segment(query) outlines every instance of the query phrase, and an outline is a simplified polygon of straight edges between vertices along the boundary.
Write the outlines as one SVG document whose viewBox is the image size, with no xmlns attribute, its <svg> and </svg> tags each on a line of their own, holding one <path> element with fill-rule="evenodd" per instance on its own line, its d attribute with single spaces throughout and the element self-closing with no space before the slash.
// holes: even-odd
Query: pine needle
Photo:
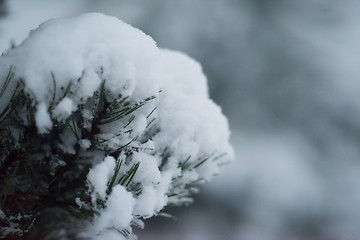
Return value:
<svg viewBox="0 0 360 240">
<path fill-rule="evenodd" d="M 120 178 L 119 182 L 121 185 L 125 185 L 126 181 L 127 182 L 126 187 L 129 186 L 129 185 L 136 173 L 140 165 L 140 162 L 135 163 L 128 171 L 127 171 L 125 175 Z"/>
<path fill-rule="evenodd" d="M 2 97 L 5 91 L 8 86 L 8 85 L 12 79 L 12 78 L 14 74 L 12 71 L 13 66 L 11 65 L 10 67 L 7 75 L 3 86 L 0 93 L 0 98 Z"/>
<path fill-rule="evenodd" d="M 56 97 L 56 81 L 55 77 L 54 72 L 51 72 L 51 75 L 53 83 L 53 94 L 52 99 L 49 105 L 48 111 L 50 112 L 50 111 L 53 107 Z"/>
<path fill-rule="evenodd" d="M 118 176 L 121 166 L 123 162 L 123 160 L 117 161 L 116 163 L 115 170 L 113 175 L 108 185 L 107 192 L 108 196 L 112 191 L 112 189 L 115 183 L 116 179 Z"/>
</svg>

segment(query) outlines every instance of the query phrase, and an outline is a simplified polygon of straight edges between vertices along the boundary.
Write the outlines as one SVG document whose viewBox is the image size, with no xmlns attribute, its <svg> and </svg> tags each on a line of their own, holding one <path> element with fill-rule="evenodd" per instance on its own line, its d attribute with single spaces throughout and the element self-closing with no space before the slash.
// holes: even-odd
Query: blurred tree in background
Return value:
<svg viewBox="0 0 360 240">
<path fill-rule="evenodd" d="M 192 0 L 170 1 L 122 0 L 81 0 L 76 4 L 63 1 L 61 10 L 48 7 L 55 17 L 81 12 L 97 11 L 116 16 L 142 29 L 156 40 L 159 46 L 182 50 L 203 63 L 204 69 L 210 81 L 210 92 L 215 101 L 222 105 L 223 110 L 230 119 L 238 160 L 229 171 L 227 176 L 207 188 L 207 195 L 196 201 L 197 207 L 183 214 L 176 225 L 165 223 L 166 228 L 153 233 L 149 231 L 144 239 L 202 239 L 211 240 L 226 236 L 226 239 L 263 240 L 276 239 L 357 240 L 359 235 L 360 211 L 357 206 L 360 199 L 360 136 L 360 105 L 358 99 L 360 84 L 359 62 L 360 40 L 359 16 L 360 4 L 357 0 L 338 1 L 334 0 L 226 0 L 222 1 Z M 20 18 L 25 11 L 24 2 L 12 0 Z M 41 5 L 31 7 L 33 12 L 42 13 Z M 0 29 L 9 23 L 3 19 Z M 179 232 L 175 237 L 173 231 Z"/>
<path fill-rule="evenodd" d="M 6 4 L 5 0 L 0 0 L 0 17 L 3 17 L 6 13 Z"/>
</svg>

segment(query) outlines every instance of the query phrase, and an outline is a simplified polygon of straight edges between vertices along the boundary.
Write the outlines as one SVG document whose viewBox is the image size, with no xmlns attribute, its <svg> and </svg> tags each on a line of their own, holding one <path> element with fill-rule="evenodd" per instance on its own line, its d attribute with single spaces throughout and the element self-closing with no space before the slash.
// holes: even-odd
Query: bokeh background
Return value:
<svg viewBox="0 0 360 240">
<path fill-rule="evenodd" d="M 234 163 L 226 167 L 214 181 L 201 187 L 201 193 L 195 197 L 195 203 L 188 208 L 165 209 L 177 217 L 176 221 L 158 217 L 146 222 L 145 230 L 138 231 L 140 239 L 149 240 L 344 240 L 360 240 L 360 0 L 190 0 L 21 0 L 0 0 L 0 51 L 4 51 L 12 45 L 17 45 L 27 36 L 30 30 L 49 18 L 67 17 L 94 11 L 116 16 L 126 22 L 141 29 L 155 39 L 160 47 L 181 50 L 201 62 L 209 80 L 210 94 L 228 116 L 232 132 L 232 141 L 236 154 Z"/>
</svg>

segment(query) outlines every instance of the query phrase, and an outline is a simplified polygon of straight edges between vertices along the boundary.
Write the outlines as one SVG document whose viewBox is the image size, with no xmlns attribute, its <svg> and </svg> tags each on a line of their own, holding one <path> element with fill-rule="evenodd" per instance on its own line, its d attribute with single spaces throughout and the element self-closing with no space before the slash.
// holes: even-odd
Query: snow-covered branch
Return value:
<svg viewBox="0 0 360 240">
<path fill-rule="evenodd" d="M 132 226 L 142 226 L 142 220 L 157 215 L 166 205 L 179 205 L 191 202 L 190 194 L 194 191 L 192 184 L 210 180 L 218 172 L 220 167 L 232 159 L 233 153 L 230 145 L 228 124 L 219 107 L 209 98 L 206 79 L 199 64 L 184 54 L 158 48 L 151 37 L 113 17 L 92 13 L 69 19 L 51 20 L 40 25 L 22 44 L 6 52 L 0 59 L 0 140 L 1 222 L 4 236 L 10 237 L 19 236 L 28 231 L 30 236 L 39 226 L 42 212 L 59 208 L 67 212 L 85 226 L 81 234 L 88 233 L 97 239 L 106 239 L 110 236 L 133 238 Z M 84 219 L 90 220 L 89 227 L 84 224 Z"/>
</svg>

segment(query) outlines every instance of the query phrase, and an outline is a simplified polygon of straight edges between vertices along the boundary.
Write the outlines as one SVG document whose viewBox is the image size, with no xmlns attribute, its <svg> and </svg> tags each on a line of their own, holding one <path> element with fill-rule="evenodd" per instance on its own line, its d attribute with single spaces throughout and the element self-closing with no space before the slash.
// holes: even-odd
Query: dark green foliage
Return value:
<svg viewBox="0 0 360 240">
<path fill-rule="evenodd" d="M 39 217 L 43 215 L 44 209 L 60 208 L 74 218 L 90 220 L 97 212 L 91 208 L 79 208 L 75 201 L 76 197 L 86 204 L 91 205 L 91 201 L 86 183 L 86 178 L 92 162 L 94 154 L 110 155 L 116 158 L 123 153 L 131 160 L 131 152 L 140 150 L 129 146 L 136 136 L 126 144 L 115 149 L 106 146 L 107 141 L 98 135 L 102 133 L 101 126 L 122 120 L 124 128 L 130 128 L 125 132 L 120 132 L 116 136 L 123 134 L 131 135 L 131 123 L 135 118 L 134 112 L 156 97 L 150 97 L 138 102 L 132 102 L 126 97 L 120 96 L 113 100 L 108 100 L 104 80 L 95 95 L 79 106 L 77 111 L 64 121 L 58 121 L 52 117 L 54 125 L 47 134 L 39 134 L 35 122 L 36 102 L 32 96 L 25 92 L 23 82 L 18 80 L 18 84 L 12 95 L 10 102 L 0 114 L 0 208 L 7 217 L 0 219 L 0 236 L 7 239 L 17 239 L 32 227 Z M 127 187 L 131 187 L 133 178 L 140 164 L 136 163 L 123 175 L 119 177 L 122 161 L 117 162 L 115 174 L 109 183 L 107 192 L 111 193 L 112 187 L 117 184 L 121 184 Z M 49 112 L 65 97 L 72 98 L 72 82 L 70 81 L 66 88 L 61 90 L 60 98 L 56 97 L 56 79 L 53 73 L 49 74 L 53 82 L 53 95 L 49 107 Z M 73 151 L 67 151 L 62 148 L 68 139 L 63 139 L 61 135 L 71 132 L 76 139 L 72 145 Z M 13 80 L 13 70 L 11 67 L 4 83 L 0 90 L 0 101 L 5 92 L 9 90 L 8 85 Z M 91 146 L 87 149 L 82 149 L 78 141 L 85 138 L 91 142 Z M 5 236 L 4 231 L 9 225 L 19 229 L 19 231 Z M 93 118 L 90 122 L 82 115 L 85 110 L 91 111 Z M 104 205 L 100 201 L 99 206 Z M 140 191 L 137 186 L 136 191 Z M 124 230 L 120 231 L 125 234 Z"/>
<path fill-rule="evenodd" d="M 111 194 L 113 187 L 119 184 L 123 186 L 137 198 L 142 192 L 142 184 L 133 180 L 141 164 L 132 160 L 134 152 L 145 151 L 160 158 L 159 168 L 161 172 L 167 168 L 173 152 L 167 147 L 160 152 L 141 146 L 161 131 L 153 116 L 157 106 L 145 113 L 147 120 L 147 126 L 144 132 L 139 137 L 133 133 L 132 124 L 136 118 L 137 111 L 155 98 L 155 95 L 136 102 L 125 96 L 113 97 L 107 89 L 105 79 L 92 97 L 86 100 L 81 99 L 76 111 L 66 118 L 60 120 L 52 115 L 52 111 L 65 97 L 73 99 L 76 92 L 75 85 L 71 80 L 65 87 L 58 89 L 56 82 L 56 77 L 53 73 L 49 73 L 49 81 L 53 82 L 47 109 L 50 115 L 53 126 L 46 134 L 39 134 L 36 124 L 37 103 L 34 97 L 25 91 L 24 80 L 14 78 L 13 70 L 11 66 L 3 83 L 0 87 L 0 101 L 4 101 L 6 95 L 11 97 L 9 103 L 0 113 L 0 208 L 6 217 L 0 219 L 0 239 L 19 239 L 25 232 L 29 232 L 26 236 L 30 239 L 42 238 L 41 226 L 52 211 L 65 218 L 61 222 L 79 222 L 90 221 L 105 208 L 107 199 L 96 198 L 90 193 L 92 189 L 87 184 L 87 176 L 91 167 L 107 156 L 115 157 L 116 163 L 113 175 L 107 183 L 107 197 Z M 205 179 L 184 182 L 183 177 L 179 176 L 172 179 L 171 187 L 167 195 L 169 199 L 169 205 L 179 205 L 191 203 L 190 195 L 198 191 L 192 185 Z M 179 168 L 184 173 L 194 171 L 209 161 L 215 161 L 223 156 L 214 153 L 195 160 L 190 156 L 184 159 L 177 159 Z M 121 138 L 124 144 L 120 146 L 111 144 L 111 137 Z M 126 237 L 132 235 L 128 229 L 114 229 Z M 106 125 L 116 124 L 116 132 L 106 132 Z M 51 226 L 60 226 L 60 224 L 44 224 L 51 227 L 43 232 L 51 237 L 52 231 Z M 9 226 L 19 230 L 5 235 L 5 231 Z M 132 223 L 135 227 L 140 220 L 140 216 L 135 216 Z M 70 238 L 81 239 L 70 232 Z M 87 146 L 82 145 L 80 141 L 87 141 Z"/>
</svg>

